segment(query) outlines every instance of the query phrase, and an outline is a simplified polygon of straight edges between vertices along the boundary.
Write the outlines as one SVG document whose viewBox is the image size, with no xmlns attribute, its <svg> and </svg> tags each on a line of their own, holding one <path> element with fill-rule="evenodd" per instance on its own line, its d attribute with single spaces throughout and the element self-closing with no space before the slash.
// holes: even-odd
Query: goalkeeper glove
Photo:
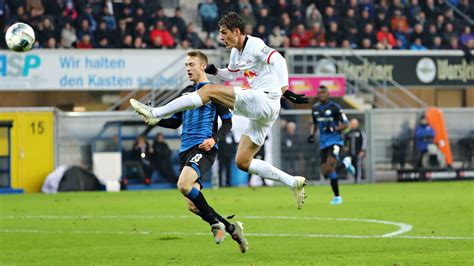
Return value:
<svg viewBox="0 0 474 266">
<path fill-rule="evenodd" d="M 286 90 L 283 95 L 284 97 L 288 99 L 292 102 L 298 104 L 304 104 L 309 102 L 309 100 L 307 97 L 303 97 L 306 95 L 304 94 L 296 94 L 293 92 L 289 90 Z"/>
<path fill-rule="evenodd" d="M 204 72 L 212 75 L 217 75 L 218 71 L 218 70 L 215 66 L 214 64 L 208 64 L 205 69 Z"/>
</svg>

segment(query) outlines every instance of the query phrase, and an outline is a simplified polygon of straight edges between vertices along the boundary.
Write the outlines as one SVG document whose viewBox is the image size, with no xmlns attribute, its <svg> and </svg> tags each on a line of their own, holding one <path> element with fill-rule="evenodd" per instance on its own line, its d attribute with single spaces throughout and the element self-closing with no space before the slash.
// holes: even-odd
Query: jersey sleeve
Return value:
<svg viewBox="0 0 474 266">
<path fill-rule="evenodd" d="M 341 107 L 339 106 L 337 106 L 336 118 L 335 120 L 347 125 L 349 122 L 347 117 L 345 113 Z"/>
<path fill-rule="evenodd" d="M 273 53 L 277 52 L 275 49 L 271 48 L 264 43 L 261 39 L 257 39 L 256 44 L 254 51 L 255 55 L 254 53 L 255 58 L 259 60 L 260 61 L 267 63 L 265 64 L 270 64 L 270 59 L 273 54 Z"/>
<path fill-rule="evenodd" d="M 222 121 L 227 119 L 231 119 L 233 115 L 232 115 L 231 111 L 227 108 L 219 104 L 215 104 L 218 116 L 219 116 Z"/>
<path fill-rule="evenodd" d="M 229 63 L 227 67 L 227 69 L 229 72 L 236 73 L 240 71 L 239 69 L 235 64 L 235 49 L 234 47 L 231 51 L 231 53 L 229 59 Z"/>
<path fill-rule="evenodd" d="M 314 105 L 312 108 L 312 117 L 314 125 L 316 126 L 318 125 L 318 121 L 317 121 L 319 114 L 317 106 L 318 105 Z"/>
</svg>

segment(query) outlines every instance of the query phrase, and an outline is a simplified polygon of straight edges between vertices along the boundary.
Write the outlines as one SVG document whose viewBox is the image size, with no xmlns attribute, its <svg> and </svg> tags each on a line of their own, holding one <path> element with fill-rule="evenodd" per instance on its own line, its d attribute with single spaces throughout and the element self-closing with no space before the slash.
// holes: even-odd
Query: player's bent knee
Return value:
<svg viewBox="0 0 474 266">
<path fill-rule="evenodd" d="M 247 172 L 250 166 L 251 160 L 244 158 L 237 157 L 235 161 L 237 166 L 239 169 Z"/>
<path fill-rule="evenodd" d="M 179 179 L 177 183 L 177 187 L 180 192 L 184 195 L 186 195 L 190 192 L 192 188 L 192 184 L 188 184 L 180 179 Z"/>
</svg>

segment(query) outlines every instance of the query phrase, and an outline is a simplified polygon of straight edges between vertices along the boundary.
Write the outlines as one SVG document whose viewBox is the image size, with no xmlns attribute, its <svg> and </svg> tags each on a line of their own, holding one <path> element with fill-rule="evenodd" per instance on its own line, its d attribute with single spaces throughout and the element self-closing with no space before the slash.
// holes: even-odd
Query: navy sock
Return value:
<svg viewBox="0 0 474 266">
<path fill-rule="evenodd" d="M 210 208 L 212 212 L 214 212 L 215 217 L 221 222 L 225 225 L 226 231 L 227 232 L 230 234 L 234 231 L 234 226 L 230 223 L 218 213 L 211 207 Z M 199 216 L 204 220 L 204 219 L 200 212 L 197 212 L 199 213 L 195 213 Z"/>
<path fill-rule="evenodd" d="M 334 194 L 335 196 L 339 196 L 339 192 L 338 183 L 337 175 L 335 171 L 332 172 L 328 174 L 328 176 L 330 179 L 331 186 Z"/>
<path fill-rule="evenodd" d="M 194 187 L 193 187 L 190 192 L 186 195 L 187 198 L 191 200 L 199 211 L 198 215 L 202 217 L 202 219 L 209 223 L 211 225 L 219 221 L 215 215 L 213 210 L 208 204 L 206 200 L 200 190 Z"/>
</svg>

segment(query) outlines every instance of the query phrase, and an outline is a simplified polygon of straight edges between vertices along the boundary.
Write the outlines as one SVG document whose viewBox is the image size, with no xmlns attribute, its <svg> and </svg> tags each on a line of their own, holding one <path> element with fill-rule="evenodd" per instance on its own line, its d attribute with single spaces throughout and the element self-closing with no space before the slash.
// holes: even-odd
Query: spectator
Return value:
<svg viewBox="0 0 474 266">
<path fill-rule="evenodd" d="M 288 10 L 289 10 L 290 6 L 290 4 L 286 1 L 288 0 L 280 0 L 276 1 L 271 1 L 272 3 L 271 10 L 271 14 L 276 17 L 278 18 L 279 17 Z"/>
<path fill-rule="evenodd" d="M 150 40 L 153 42 L 156 47 L 160 47 L 171 48 L 175 47 L 174 41 L 170 33 L 165 27 L 165 25 L 163 21 L 159 20 L 156 23 L 155 27 L 150 33 Z"/>
<path fill-rule="evenodd" d="M 326 45 L 326 36 L 325 32 L 322 27 L 322 24 L 316 23 L 315 22 L 309 30 L 311 38 L 314 38 L 317 43 L 317 46 L 321 47 L 325 47 Z"/>
<path fill-rule="evenodd" d="M 320 25 L 324 25 L 323 17 L 314 3 L 311 3 L 306 12 L 306 22 L 305 24 L 306 28 L 311 28 L 314 23 L 319 23 Z"/>
<path fill-rule="evenodd" d="M 358 20 L 358 24 L 359 30 L 363 30 L 367 24 L 372 24 L 373 26 L 373 21 L 371 17 L 370 16 L 369 10 L 366 8 L 365 7 L 362 11 L 361 16 L 356 20 Z"/>
<path fill-rule="evenodd" d="M 54 49 L 58 48 L 57 42 L 55 38 L 54 37 L 50 37 L 45 43 L 44 48 L 50 49 Z"/>
<path fill-rule="evenodd" d="M 423 156 L 427 153 L 429 144 L 433 143 L 434 137 L 435 137 L 435 133 L 433 129 L 428 123 L 427 119 L 423 114 L 420 119 L 419 123 L 416 127 L 415 132 L 415 137 L 416 159 L 417 157 L 416 163 L 416 167 L 421 169 L 422 165 Z"/>
<path fill-rule="evenodd" d="M 452 36 L 447 47 L 447 49 L 454 50 L 462 50 L 462 48 L 459 42 L 459 38 L 456 36 Z"/>
<path fill-rule="evenodd" d="M 299 141 L 300 137 L 296 133 L 296 123 L 291 121 L 286 123 L 283 133 L 282 131 L 281 144 L 281 154 L 282 170 L 286 172 L 298 173 L 300 169 L 299 169 L 298 165 L 301 159 L 301 154 L 299 151 L 300 145 Z"/>
<path fill-rule="evenodd" d="M 85 8 L 83 13 L 79 16 L 78 21 L 81 21 L 85 19 L 88 20 L 90 26 L 90 30 L 93 32 L 97 29 L 97 22 L 92 13 L 92 7 L 90 4 L 86 4 Z"/>
<path fill-rule="evenodd" d="M 47 41 L 48 43 L 50 38 L 56 39 L 57 37 L 57 33 L 54 26 L 51 21 L 52 20 L 48 17 L 44 17 L 39 27 L 38 31 L 37 38 L 41 46 L 47 46 Z M 54 48 L 54 46 L 52 47 L 48 47 L 50 48 Z"/>
<path fill-rule="evenodd" d="M 112 41 L 114 38 L 111 31 L 107 29 L 107 25 L 105 21 L 100 21 L 98 27 L 98 28 L 94 33 L 94 38 L 97 42 L 101 42 L 101 40 L 106 39 L 107 39 L 107 46 L 110 46 Z M 103 46 L 102 46 L 101 48 L 107 48 Z"/>
<path fill-rule="evenodd" d="M 42 16 L 44 13 L 44 7 L 41 0 L 26 0 L 26 9 L 29 13 L 29 23 L 33 25 L 37 25 L 40 23 Z"/>
<path fill-rule="evenodd" d="M 427 50 L 427 48 L 425 46 L 424 47 L 420 38 L 416 38 L 412 44 L 411 43 L 410 50 L 420 51 L 423 50 Z"/>
<path fill-rule="evenodd" d="M 446 23 L 445 26 L 445 28 L 442 34 L 443 42 L 446 44 L 450 44 L 452 38 L 454 37 L 458 38 L 459 37 L 455 31 L 454 33 L 454 28 L 453 24 L 449 23 Z"/>
<path fill-rule="evenodd" d="M 187 24 L 187 35 L 185 39 L 187 40 L 192 48 L 197 48 L 201 47 L 202 43 L 201 40 L 196 32 L 195 33 L 194 24 L 191 22 Z"/>
<path fill-rule="evenodd" d="M 95 39 L 99 41 L 97 43 L 95 47 L 95 48 L 102 49 L 108 49 L 113 48 L 109 41 L 110 40 L 104 37 L 99 37 L 101 38 Z"/>
<path fill-rule="evenodd" d="M 81 39 L 77 44 L 76 48 L 81 49 L 92 49 L 93 47 L 91 40 L 90 35 L 86 34 L 83 34 Z"/>
<path fill-rule="evenodd" d="M 82 38 L 84 35 L 88 35 L 92 44 L 94 41 L 92 37 L 93 35 L 92 29 L 91 31 L 90 27 L 89 22 L 87 19 L 84 19 L 80 21 L 80 26 L 78 30 L 76 31 L 77 37 L 78 39 L 82 40 Z"/>
<path fill-rule="evenodd" d="M 150 34 L 147 31 L 145 25 L 142 21 L 139 21 L 136 25 L 133 34 L 134 38 L 140 38 L 144 44 L 148 45 L 150 43 L 150 39 L 149 38 Z"/>
<path fill-rule="evenodd" d="M 104 6 L 102 9 L 102 15 L 101 20 L 102 20 L 106 23 L 107 27 L 107 30 L 112 31 L 116 30 L 117 26 L 117 24 L 115 16 L 112 14 L 108 5 L 104 5 Z"/>
<path fill-rule="evenodd" d="M 181 37 L 181 35 L 177 26 L 176 25 L 172 25 L 169 31 L 174 43 L 173 47 L 176 47 L 177 44 L 180 43 Z"/>
<path fill-rule="evenodd" d="M 408 16 L 411 18 L 416 18 L 422 11 L 423 13 L 421 6 L 419 4 L 419 0 L 410 0 L 410 4 L 408 8 Z"/>
<path fill-rule="evenodd" d="M 199 10 L 199 14 L 201 17 L 203 28 L 204 32 L 205 31 L 209 34 L 214 33 L 216 29 L 219 16 L 218 9 L 217 5 L 215 4 L 213 0 L 207 0 L 206 2 L 202 3 L 200 3 Z"/>
<path fill-rule="evenodd" d="M 186 22 L 185 21 L 182 17 L 182 12 L 180 8 L 178 6 L 175 10 L 175 14 L 173 18 L 172 16 L 169 20 L 171 26 L 176 26 L 180 35 L 180 40 L 184 38 L 186 38 L 187 30 Z"/>
<path fill-rule="evenodd" d="M 164 11 L 163 7 L 159 6 L 151 17 L 149 23 L 148 21 L 148 25 L 157 25 L 155 24 L 159 21 L 161 21 L 166 25 L 168 25 L 169 20 Z"/>
<path fill-rule="evenodd" d="M 55 18 L 55 24 L 57 24 L 64 8 L 64 2 L 61 0 L 43 0 L 43 4 L 45 9 L 44 15 L 45 14 L 49 15 Z"/>
<path fill-rule="evenodd" d="M 268 8 L 264 8 L 260 10 L 259 15 L 256 19 L 257 21 L 257 26 L 260 25 L 264 25 L 266 29 L 272 29 L 275 24 L 273 17 L 270 17 Z"/>
<path fill-rule="evenodd" d="M 357 26 L 357 19 L 355 15 L 355 10 L 353 9 L 347 9 L 346 14 L 347 15 L 343 18 L 342 25 L 342 30 L 347 33 L 352 28 Z"/>
<path fill-rule="evenodd" d="M 338 29 L 338 24 L 334 22 L 330 22 L 329 25 L 328 31 L 326 33 L 326 40 L 327 38 L 329 44 L 329 40 L 331 40 L 335 41 L 336 45 L 342 44 L 341 43 L 344 36 L 342 32 Z"/>
<path fill-rule="evenodd" d="M 61 46 L 64 48 L 72 48 L 74 47 L 77 40 L 76 32 L 74 27 L 72 26 L 71 22 L 66 22 L 62 30 L 61 31 Z"/>
<path fill-rule="evenodd" d="M 409 25 L 407 20 L 405 16 L 403 16 L 401 11 L 398 9 L 397 8 L 394 12 L 394 16 L 391 19 L 391 30 L 394 31 L 398 28 L 400 28 L 402 31 L 407 33 L 409 30 Z"/>
<path fill-rule="evenodd" d="M 264 28 L 266 27 L 262 24 L 258 26 L 257 29 L 256 34 L 255 32 L 254 36 L 260 38 L 266 43 L 268 43 L 269 40 L 266 28 Z"/>
<path fill-rule="evenodd" d="M 253 28 L 250 24 L 246 24 L 244 27 L 244 30 L 245 34 L 250 35 L 254 34 L 253 33 Z"/>
<path fill-rule="evenodd" d="M 429 41 L 428 37 L 424 32 L 423 26 L 420 24 L 416 24 L 410 37 L 411 37 L 410 42 L 413 43 L 415 39 L 419 38 L 420 39 L 421 39 L 422 44 L 426 46 L 427 44 L 428 46 Z"/>
<path fill-rule="evenodd" d="M 436 19 L 435 23 L 437 30 L 439 33 L 443 32 L 443 31 L 445 27 L 445 20 L 444 16 L 440 14 L 440 15 L 437 16 Z"/>
<path fill-rule="evenodd" d="M 236 5 L 235 0 L 222 0 L 218 2 L 219 17 L 221 17 L 225 14 L 231 11 L 233 11 L 237 13 L 239 13 L 239 8 L 237 4 Z"/>
<path fill-rule="evenodd" d="M 249 0 L 239 0 L 238 3 L 239 1 L 238 5 L 238 9 L 241 11 L 246 8 L 250 9 L 251 12 L 254 12 L 253 7 Z M 259 11 L 254 11 L 257 12 Z"/>
<path fill-rule="evenodd" d="M 439 11 L 434 2 L 434 0 L 426 0 L 425 3 L 424 8 L 423 10 L 429 20 L 435 20 L 439 14 Z"/>
<path fill-rule="evenodd" d="M 330 6 L 327 6 L 325 10 L 325 16 L 323 20 L 324 20 L 324 26 L 326 29 L 330 27 L 329 26 L 330 22 L 335 22 L 336 24 L 339 23 L 339 18 L 335 13 L 334 8 Z"/>
<path fill-rule="evenodd" d="M 361 41 L 360 49 L 372 49 L 374 48 L 374 44 L 372 42 L 370 38 L 363 38 Z"/>
<path fill-rule="evenodd" d="M 368 143 L 367 136 L 364 130 L 359 127 L 359 121 L 355 118 L 350 120 L 349 127 L 350 131 L 344 135 L 344 150 L 347 155 L 350 156 L 352 165 L 355 167 L 354 181 L 358 183 L 360 181 L 364 178 L 363 159 L 365 158 Z"/>
<path fill-rule="evenodd" d="M 124 21 L 126 24 L 127 31 L 130 32 L 132 31 L 135 25 L 134 18 L 130 7 L 126 6 L 124 6 L 120 13 L 119 17 L 119 21 Z"/>
<path fill-rule="evenodd" d="M 130 153 L 130 159 L 133 161 L 138 162 L 141 167 L 142 171 L 141 172 L 145 174 L 140 174 L 139 178 L 146 184 L 150 184 L 151 182 L 152 166 L 151 161 L 152 159 L 150 145 L 146 140 L 146 136 L 140 135 L 135 142 Z"/>
<path fill-rule="evenodd" d="M 396 45 L 396 41 L 395 38 L 391 32 L 389 32 L 388 27 L 389 26 L 382 26 L 380 30 L 377 34 L 377 42 L 378 40 L 377 47 L 380 49 L 391 49 Z"/>
<path fill-rule="evenodd" d="M 231 186 L 231 174 L 232 164 L 234 163 L 233 159 L 235 155 L 237 145 L 234 136 L 231 130 L 223 138 L 219 140 L 218 147 L 219 147 L 218 152 L 218 165 L 219 185 L 220 187 Z"/>
<path fill-rule="evenodd" d="M 133 48 L 137 49 L 141 49 L 148 48 L 147 44 L 144 42 L 143 41 L 141 37 L 135 37 L 134 41 L 133 42 Z"/>
<path fill-rule="evenodd" d="M 217 47 L 215 43 L 212 38 L 211 39 L 208 35 L 205 40 L 202 47 L 200 48 L 203 49 L 216 49 Z"/>
<path fill-rule="evenodd" d="M 431 23 L 431 24 L 428 25 L 428 30 L 426 34 L 427 42 L 428 43 L 426 43 L 428 47 L 433 47 L 433 41 L 436 36 L 439 36 L 435 25 Z"/>
<path fill-rule="evenodd" d="M 470 40 L 474 40 L 474 35 L 471 31 L 471 27 L 466 25 L 464 28 L 462 33 L 460 37 L 460 42 L 461 40 L 462 45 L 467 46 L 467 45 Z"/>
<path fill-rule="evenodd" d="M 293 39 L 298 39 L 298 46 L 294 46 L 297 44 L 293 44 L 294 47 L 305 47 L 309 45 L 309 41 L 311 37 L 310 33 L 307 31 L 306 30 L 303 24 L 298 24 L 294 32 L 292 33 L 290 37 L 293 41 Z"/>
<path fill-rule="evenodd" d="M 133 39 L 132 35 L 128 34 L 126 34 L 123 38 L 121 43 L 120 48 L 125 49 L 129 49 L 134 48 L 133 45 Z"/>
<path fill-rule="evenodd" d="M 376 33 L 375 35 L 373 24 L 369 23 L 368 25 L 367 23 L 362 33 L 361 34 L 361 39 L 369 39 L 371 44 L 371 46 L 377 43 Z"/>
<path fill-rule="evenodd" d="M 241 11 L 241 15 L 242 19 L 246 25 L 247 24 L 248 24 L 252 26 L 252 28 L 255 28 L 257 25 L 257 21 L 253 13 L 248 6 L 245 6 L 243 10 Z"/>
<path fill-rule="evenodd" d="M 172 152 L 168 145 L 165 141 L 163 133 L 160 132 L 156 134 L 153 144 L 152 149 L 153 150 L 152 161 L 155 169 L 157 170 L 161 177 L 165 178 L 168 182 L 175 183 L 178 179 L 176 174 L 173 168 L 173 164 L 171 158 Z"/>
<path fill-rule="evenodd" d="M 468 0 L 460 0 L 460 1 L 457 7 L 458 7 L 459 10 L 470 17 L 471 18 L 473 18 L 474 16 L 474 4 L 472 1 Z"/>
<path fill-rule="evenodd" d="M 443 44 L 442 38 L 440 36 L 437 36 L 433 37 L 433 39 L 431 49 L 437 50 L 440 49 L 444 49 L 446 48 Z"/>
<path fill-rule="evenodd" d="M 282 34 L 287 35 L 285 36 L 290 36 L 290 35 L 292 32 L 293 25 L 289 15 L 286 12 L 282 14 L 280 18 L 280 24 L 279 24 L 281 31 L 282 29 Z"/>
<path fill-rule="evenodd" d="M 283 43 L 284 35 L 282 35 L 281 31 L 279 26 L 274 26 L 274 27 L 272 30 L 272 31 L 269 36 L 269 41 L 268 43 L 270 47 L 281 47 Z"/>
<path fill-rule="evenodd" d="M 409 23 L 411 27 L 413 27 L 417 24 L 420 24 L 425 28 L 430 21 L 427 20 L 424 12 L 420 12 L 416 17 L 409 20 Z"/>
<path fill-rule="evenodd" d="M 143 24 L 148 22 L 149 20 L 149 16 L 148 18 L 147 14 L 142 6 L 137 6 L 135 10 L 135 12 L 133 16 L 133 20 L 135 24 L 135 25 L 141 22 Z M 184 26 L 185 28 L 185 25 Z"/>
<path fill-rule="evenodd" d="M 187 50 L 188 49 L 192 48 L 191 45 L 190 41 L 188 39 L 184 39 L 182 40 L 181 40 L 180 44 L 180 48 L 183 49 Z"/>
<path fill-rule="evenodd" d="M 359 47 L 360 39 L 358 34 L 357 27 L 354 25 L 353 27 L 349 28 L 349 32 L 345 34 L 346 39 L 349 43 L 350 47 L 353 49 L 355 49 Z"/>
<path fill-rule="evenodd" d="M 75 22 L 78 16 L 78 13 L 74 6 L 73 2 L 74 1 L 70 0 L 66 2 L 66 4 L 65 8 L 63 12 L 63 17 L 71 21 Z"/>
</svg>

